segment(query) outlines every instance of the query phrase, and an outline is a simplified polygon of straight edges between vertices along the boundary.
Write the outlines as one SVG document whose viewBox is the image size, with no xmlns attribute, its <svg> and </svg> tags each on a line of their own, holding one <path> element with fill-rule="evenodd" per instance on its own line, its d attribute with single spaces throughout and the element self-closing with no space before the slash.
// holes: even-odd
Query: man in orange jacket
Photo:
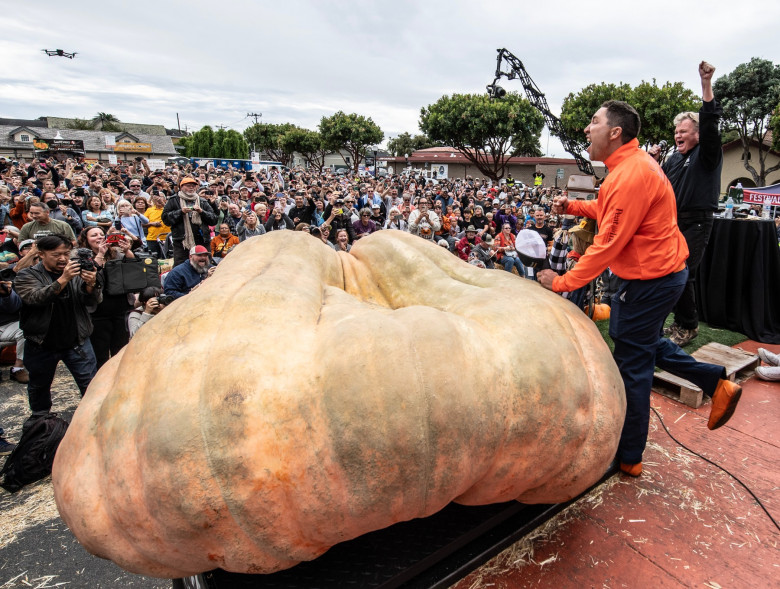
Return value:
<svg viewBox="0 0 780 589">
<path fill-rule="evenodd" d="M 650 393 L 655 365 L 694 383 L 713 399 L 708 425 L 711 430 L 725 425 L 733 413 L 741 394 L 741 387 L 727 380 L 724 367 L 698 362 L 669 340 L 662 337 L 662 327 L 684 287 L 688 276 L 685 260 L 688 256 L 687 245 L 677 226 L 675 197 L 671 185 L 656 161 L 639 147 L 637 137 L 640 127 L 639 115 L 630 105 L 619 101 L 607 101 L 594 115 L 585 132 L 590 145 L 588 149 L 591 161 L 603 161 L 610 172 L 601 187 L 597 201 L 570 201 L 565 197 L 556 197 L 553 207 L 553 214 L 571 214 L 598 219 L 599 232 L 593 243 L 572 271 L 561 276 L 550 270 L 540 271 L 538 281 L 545 287 L 557 292 L 572 291 L 590 282 L 608 267 L 621 279 L 620 287 L 612 299 L 609 333 L 615 344 L 614 358 L 625 384 L 627 410 L 617 455 L 622 471 L 633 476 L 640 476 L 649 423 Z"/>
</svg>

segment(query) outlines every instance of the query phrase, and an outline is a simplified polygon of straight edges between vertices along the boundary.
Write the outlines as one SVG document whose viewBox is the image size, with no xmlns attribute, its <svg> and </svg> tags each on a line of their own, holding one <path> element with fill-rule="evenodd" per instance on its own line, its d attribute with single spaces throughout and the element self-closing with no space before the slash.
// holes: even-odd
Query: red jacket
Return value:
<svg viewBox="0 0 780 589">
<path fill-rule="evenodd" d="M 599 234 L 573 270 L 553 280 L 553 290 L 557 292 L 573 291 L 591 281 L 608 267 L 620 278 L 645 280 L 662 277 L 679 270 L 689 255 L 685 240 L 678 228 L 675 196 L 670 183 L 656 161 L 639 147 L 638 141 L 633 139 L 613 152 L 604 162 L 610 172 L 601 187 L 598 199 L 593 201 L 570 201 L 566 213 L 598 219 Z"/>
</svg>

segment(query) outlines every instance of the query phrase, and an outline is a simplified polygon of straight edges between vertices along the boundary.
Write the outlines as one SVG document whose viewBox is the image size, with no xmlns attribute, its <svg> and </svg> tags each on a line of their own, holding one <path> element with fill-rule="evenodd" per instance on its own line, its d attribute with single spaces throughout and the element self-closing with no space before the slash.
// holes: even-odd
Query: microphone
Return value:
<svg viewBox="0 0 780 589">
<path fill-rule="evenodd" d="M 661 140 L 658 144 L 658 145 L 663 151 L 668 145 L 668 144 L 666 140 Z"/>
</svg>

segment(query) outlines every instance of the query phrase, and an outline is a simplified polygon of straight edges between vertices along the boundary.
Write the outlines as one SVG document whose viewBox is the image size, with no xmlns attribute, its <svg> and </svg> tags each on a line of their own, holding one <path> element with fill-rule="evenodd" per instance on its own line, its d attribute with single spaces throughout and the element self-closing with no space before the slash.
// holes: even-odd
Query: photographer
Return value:
<svg viewBox="0 0 780 589">
<path fill-rule="evenodd" d="M 52 405 L 50 389 L 58 362 L 62 360 L 71 372 L 83 396 L 96 371 L 95 355 L 89 339 L 92 329 L 90 314 L 102 300 L 101 286 L 97 281 L 97 271 L 82 270 L 80 262 L 70 258 L 72 242 L 66 237 L 54 234 L 39 238 L 35 244 L 41 260 L 37 265 L 19 271 L 13 288 L 22 300 L 20 325 L 25 337 L 24 364 L 29 373 L 28 396 L 32 412 L 48 412 Z"/>
<path fill-rule="evenodd" d="M 125 318 L 133 306 L 126 293 L 111 295 L 104 291 L 102 301 L 91 313 L 93 329 L 90 339 L 96 359 L 97 370 L 112 356 L 116 355 L 129 340 Z M 101 284 L 107 284 L 104 267 L 108 260 L 127 258 L 131 259 L 135 257 L 131 248 L 132 242 L 129 238 L 122 236 L 116 247 L 110 247 L 105 235 L 100 227 L 87 227 L 78 236 L 78 252 L 85 261 L 90 260 L 97 269 Z"/>
<path fill-rule="evenodd" d="M 142 325 L 146 323 L 162 310 L 168 304 L 173 300 L 171 296 L 162 294 L 162 289 L 155 287 L 148 287 L 139 293 L 138 303 L 135 309 L 128 314 L 127 323 L 130 340 Z"/>
<path fill-rule="evenodd" d="M 356 238 L 351 216 L 351 212 L 347 206 L 344 199 L 337 195 L 333 205 L 328 205 L 325 210 L 325 224 L 329 225 L 331 229 L 329 238 L 331 242 L 335 244 L 336 235 L 340 229 L 346 230 L 349 244 L 353 243 Z"/>
</svg>

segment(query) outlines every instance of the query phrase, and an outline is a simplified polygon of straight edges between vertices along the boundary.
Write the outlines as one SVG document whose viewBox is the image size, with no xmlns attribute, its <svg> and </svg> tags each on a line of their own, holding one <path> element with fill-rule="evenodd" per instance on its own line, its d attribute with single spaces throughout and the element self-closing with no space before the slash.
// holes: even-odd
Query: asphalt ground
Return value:
<svg viewBox="0 0 780 589">
<path fill-rule="evenodd" d="M 95 589 L 125 587 L 152 589 L 171 587 L 171 580 L 151 578 L 128 573 L 111 562 L 91 555 L 81 546 L 60 517 L 54 501 L 51 478 L 48 477 L 11 495 L 0 487 L 0 589 L 65 587 Z M 0 384 L 0 426 L 4 428 L 6 440 L 17 442 L 21 433 L 21 426 L 30 413 L 27 399 L 26 386 L 9 380 L 9 366 L 2 366 L 2 380 Z M 53 386 L 53 410 L 69 422 L 80 401 L 78 388 L 64 365 L 59 364 Z M 2 456 L 0 464 L 5 464 Z"/>
</svg>

